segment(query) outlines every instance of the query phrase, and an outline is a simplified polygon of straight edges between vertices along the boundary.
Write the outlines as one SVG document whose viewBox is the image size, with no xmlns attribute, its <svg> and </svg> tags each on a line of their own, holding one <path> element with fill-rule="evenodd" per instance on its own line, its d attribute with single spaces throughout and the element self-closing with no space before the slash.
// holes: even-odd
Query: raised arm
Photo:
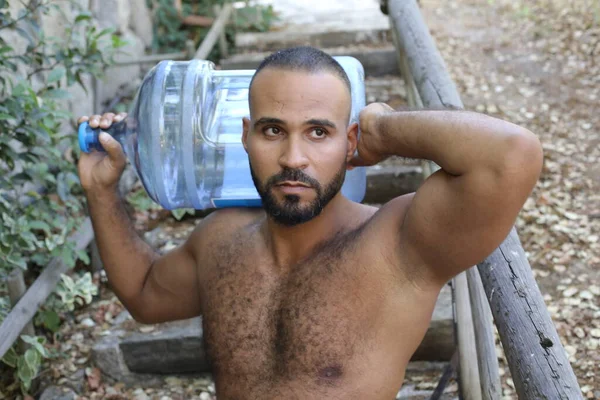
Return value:
<svg viewBox="0 0 600 400">
<path fill-rule="evenodd" d="M 532 190 L 541 172 L 543 156 L 540 142 L 534 134 L 517 125 L 481 114 L 463 111 L 405 111 L 395 112 L 383 105 L 372 105 L 364 111 L 361 119 L 364 141 L 363 145 L 359 144 L 359 153 L 363 159 L 355 164 L 370 164 L 391 155 L 432 160 L 442 168 L 429 177 L 410 200 L 403 198 L 393 200 L 385 208 L 399 216 L 394 223 L 400 236 L 400 248 L 408 263 L 424 267 L 416 271 L 415 278 L 441 284 L 484 259 L 504 240 L 514 223 L 518 213 Z"/>
<path fill-rule="evenodd" d="M 98 247 L 110 285 L 118 297 L 136 320 L 145 323 L 155 323 L 188 318 L 199 315 L 201 311 L 197 266 L 192 247 L 197 248 L 201 237 L 198 228 L 183 245 L 164 255 L 160 256 L 137 235 L 125 210 L 123 201 L 118 193 L 118 182 L 126 163 L 125 156 L 119 143 L 108 136 L 101 135 L 100 140 L 108 154 L 96 152 L 88 154 L 82 153 L 78 166 L 81 183 L 84 189 Z M 105 114 L 101 126 L 99 116 L 92 116 L 89 122 L 92 128 L 99 126 L 105 129 L 114 121 L 119 121 L 124 115 Z M 82 117 L 79 122 L 85 121 L 88 117 Z"/>
</svg>

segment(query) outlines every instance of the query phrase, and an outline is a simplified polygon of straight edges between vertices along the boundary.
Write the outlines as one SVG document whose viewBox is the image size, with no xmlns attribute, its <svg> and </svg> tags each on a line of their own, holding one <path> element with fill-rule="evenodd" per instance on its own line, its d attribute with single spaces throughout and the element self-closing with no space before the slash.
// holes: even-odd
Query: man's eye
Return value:
<svg viewBox="0 0 600 400">
<path fill-rule="evenodd" d="M 271 127 L 264 130 L 265 135 L 270 136 L 276 136 L 280 134 L 281 132 L 281 130 L 279 128 L 275 127 Z"/>
<path fill-rule="evenodd" d="M 320 138 L 318 139 L 325 137 L 327 133 L 325 130 L 319 128 L 315 128 L 311 133 L 313 138 Z"/>
</svg>

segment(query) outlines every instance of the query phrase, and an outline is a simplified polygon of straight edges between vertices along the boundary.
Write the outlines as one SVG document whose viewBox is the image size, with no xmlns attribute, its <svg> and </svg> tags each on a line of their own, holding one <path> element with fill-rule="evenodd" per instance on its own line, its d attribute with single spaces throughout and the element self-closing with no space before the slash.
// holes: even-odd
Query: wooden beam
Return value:
<svg viewBox="0 0 600 400">
<path fill-rule="evenodd" d="M 471 307 L 466 273 L 464 271 L 453 279 L 458 345 L 459 365 L 458 369 L 459 373 L 460 391 L 464 400 L 482 400 L 480 377 L 479 371 L 478 350 L 476 346 L 474 330 L 474 320 Z"/>
<path fill-rule="evenodd" d="M 496 323 L 510 368 L 511 373 L 519 399 L 583 399 L 582 393 L 538 287 L 514 227 L 508 237 L 495 252 L 477 267 L 479 271 Z"/>
<path fill-rule="evenodd" d="M 498 328 L 518 395 L 522 399 L 555 398 L 582 399 L 577 381 L 533 277 L 530 267 L 515 230 L 511 234 L 490 257 L 477 267 Z M 397 32 L 399 50 L 406 53 L 410 69 L 425 107 L 463 108 L 463 104 L 457 90 L 448 73 L 445 64 L 434 43 L 415 0 L 388 0 L 390 21 Z M 485 351 L 485 346 L 480 346 L 481 351 Z M 504 295 L 497 299 L 499 293 Z"/>
<path fill-rule="evenodd" d="M 4 320 L 0 326 L 0 357 L 1 359 L 17 339 L 24 328 L 34 316 L 40 306 L 53 291 L 61 278 L 62 274 L 66 272 L 69 268 L 60 258 L 55 258 L 48 265 Z M 86 218 L 79 230 L 74 233 L 69 239 L 75 240 L 75 247 L 77 251 L 86 248 L 93 237 L 93 231 L 90 219 Z"/>
<path fill-rule="evenodd" d="M 467 278 L 471 305 L 474 316 L 479 316 L 480 320 L 477 320 L 474 326 L 475 339 L 477 346 L 479 355 L 478 362 L 481 390 L 483 400 L 496 400 L 501 398 L 502 393 L 498 362 L 495 345 L 495 338 L 493 330 L 493 321 L 491 312 L 477 268 L 472 268 L 467 271 Z"/>
<path fill-rule="evenodd" d="M 229 56 L 225 29 L 222 29 L 219 36 L 219 41 L 220 57 L 222 58 L 226 58 Z M 215 5 L 214 8 L 215 14 L 218 18 L 222 10 L 222 6 L 220 5 Z"/>
<path fill-rule="evenodd" d="M 226 4 L 221 11 L 221 12 L 208 33 L 202 42 L 196 53 L 194 57 L 196 59 L 206 59 L 210 53 L 220 36 L 222 31 L 224 30 L 231 14 L 233 8 L 231 4 Z"/>
<path fill-rule="evenodd" d="M 11 272 L 7 278 L 7 286 L 11 307 L 14 307 L 23 296 L 26 292 L 26 286 L 23 274 L 23 270 L 19 269 L 16 269 Z M 20 334 L 23 334 L 31 336 L 35 336 L 35 330 L 32 322 L 30 320 L 24 327 Z M 21 341 L 20 347 L 21 351 L 25 351 L 27 346 Z"/>
</svg>

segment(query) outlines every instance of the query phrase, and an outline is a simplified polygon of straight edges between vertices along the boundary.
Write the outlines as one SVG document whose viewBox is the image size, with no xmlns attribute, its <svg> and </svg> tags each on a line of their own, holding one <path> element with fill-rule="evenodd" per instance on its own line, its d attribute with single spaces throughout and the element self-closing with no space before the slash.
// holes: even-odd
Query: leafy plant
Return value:
<svg viewBox="0 0 600 400">
<path fill-rule="evenodd" d="M 97 287 L 92 281 L 92 277 L 89 271 L 78 277 L 76 280 L 67 275 L 63 275 L 61 281 L 54 292 L 47 301 L 47 305 L 50 310 L 68 312 L 74 311 L 75 307 L 87 305 L 91 303 L 93 297 L 99 293 Z"/>
<path fill-rule="evenodd" d="M 78 154 L 77 135 L 61 133 L 72 116 L 64 110 L 64 100 L 70 97 L 69 87 L 77 85 L 87 92 L 83 79 L 88 76 L 100 77 L 124 42 L 109 29 L 97 30 L 89 12 L 79 8 L 78 1 L 68 0 L 61 2 L 42 0 L 22 1 L 23 7 L 17 15 L 12 16 L 7 0 L 0 1 L 0 283 L 15 267 L 25 270 L 45 266 L 56 256 L 72 268 L 79 259 L 88 264 L 89 259 L 85 251 L 76 251 L 74 243 L 67 238 L 81 225 L 84 214 L 84 204 L 75 163 Z M 1 361 L 14 368 L 23 392 L 28 391 L 41 363 L 49 355 L 44 347 L 45 338 L 21 336 L 21 340 L 29 344 L 29 348 L 21 355 L 14 346 Z M 54 309 L 47 307 L 35 320 L 42 320 L 48 329 L 57 329 L 60 321 L 57 313 L 90 299 L 90 279 L 84 276 L 76 280 L 65 277 L 59 286 Z M 67 19 L 62 38 L 47 36 L 39 23 L 42 18 L 55 18 L 58 14 Z M 8 307 L 5 298 L 0 297 L 0 320 L 6 315 Z M 8 34 L 17 33 L 23 40 L 22 49 L 16 40 L 7 41 Z M 63 10 L 65 5 L 79 12 L 69 18 Z"/>
<path fill-rule="evenodd" d="M 187 39 L 192 39 L 197 47 L 209 31 L 209 28 L 197 27 L 188 27 L 182 30 L 181 19 L 171 0 L 147 0 L 148 6 L 153 10 L 154 20 L 154 35 L 152 48 L 154 52 L 170 52 L 174 49 L 184 50 Z M 249 0 L 244 0 L 245 7 L 234 9 L 230 22 L 227 26 L 225 31 L 228 42 L 233 45 L 236 32 L 247 31 L 255 31 L 260 32 L 267 31 L 277 18 L 272 6 L 255 5 Z M 197 15 L 215 17 L 214 6 L 233 3 L 229 0 L 204 0 L 198 1 L 182 0 L 182 16 Z M 208 59 L 215 60 L 221 57 L 219 49 L 216 45 Z"/>
<path fill-rule="evenodd" d="M 36 336 L 21 335 L 20 339 L 30 346 L 21 356 L 15 350 L 13 346 L 1 360 L 7 365 L 15 369 L 15 374 L 19 381 L 22 393 L 27 393 L 31 387 L 32 382 L 38 375 L 40 367 L 44 359 L 52 358 L 49 352 L 45 347 L 46 339 L 42 337 Z"/>
</svg>

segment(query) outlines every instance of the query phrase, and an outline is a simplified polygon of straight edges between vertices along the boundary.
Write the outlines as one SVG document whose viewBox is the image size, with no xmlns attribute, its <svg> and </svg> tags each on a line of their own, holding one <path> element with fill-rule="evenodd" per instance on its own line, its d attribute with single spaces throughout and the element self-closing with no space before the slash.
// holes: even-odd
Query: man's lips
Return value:
<svg viewBox="0 0 600 400">
<path fill-rule="evenodd" d="M 296 181 L 287 181 L 277 184 L 277 186 L 294 187 L 304 187 L 309 188 L 310 186 L 304 183 Z"/>
</svg>

